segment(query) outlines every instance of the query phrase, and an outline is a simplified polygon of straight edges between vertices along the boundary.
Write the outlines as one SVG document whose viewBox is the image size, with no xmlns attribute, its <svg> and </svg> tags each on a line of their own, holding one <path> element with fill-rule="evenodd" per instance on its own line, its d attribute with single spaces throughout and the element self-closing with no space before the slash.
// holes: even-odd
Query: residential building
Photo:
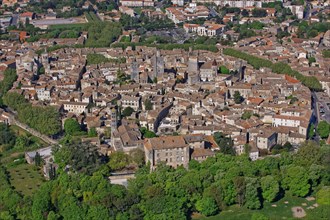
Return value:
<svg viewBox="0 0 330 220">
<path fill-rule="evenodd" d="M 210 36 L 208 37 L 218 36 L 225 31 L 225 25 L 208 23 L 204 23 L 203 25 L 193 24 L 185 23 L 183 27 L 187 33 L 197 33 L 197 35 L 202 36 Z"/>
<path fill-rule="evenodd" d="M 87 110 L 88 103 L 76 102 L 64 102 L 63 105 L 63 109 L 68 112 L 71 113 L 69 112 L 76 114 L 81 114 L 88 111 Z"/>
<path fill-rule="evenodd" d="M 187 144 L 182 136 L 169 136 L 165 137 L 162 137 L 147 139 L 144 145 L 145 154 L 146 158 L 146 162 L 150 162 L 151 170 L 154 170 L 159 163 L 164 163 L 175 168 L 182 165 L 187 168 L 190 160 L 190 149 L 188 144 Z"/>
<path fill-rule="evenodd" d="M 207 18 L 209 15 L 209 10 L 206 6 L 200 5 L 197 6 L 196 4 L 192 3 L 187 7 L 174 7 L 166 8 L 166 14 L 170 20 L 177 24 L 188 20 L 188 21 L 191 20 L 199 18 Z"/>
<path fill-rule="evenodd" d="M 155 4 L 153 0 L 120 0 L 120 2 L 119 2 L 122 6 L 131 7 L 154 7 Z"/>
<path fill-rule="evenodd" d="M 130 107 L 134 109 L 136 111 L 140 109 L 141 107 L 141 97 L 132 96 L 124 95 L 121 98 L 121 104 L 123 108 Z"/>
</svg>

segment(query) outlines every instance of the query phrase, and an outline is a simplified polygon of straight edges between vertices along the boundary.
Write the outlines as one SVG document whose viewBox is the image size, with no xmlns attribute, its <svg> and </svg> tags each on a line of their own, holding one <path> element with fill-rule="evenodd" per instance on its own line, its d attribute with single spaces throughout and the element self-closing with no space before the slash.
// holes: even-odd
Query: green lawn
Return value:
<svg viewBox="0 0 330 220">
<path fill-rule="evenodd" d="M 21 193 L 24 195 L 31 196 L 39 187 L 45 180 L 41 172 L 41 170 L 37 169 L 34 165 L 26 164 L 28 163 L 24 163 L 10 168 L 8 168 L 10 182 L 17 192 Z"/>
<path fill-rule="evenodd" d="M 246 208 L 235 205 L 227 208 L 227 210 L 223 211 L 219 214 L 215 216 L 209 217 L 202 217 L 204 216 L 197 217 L 197 216 L 192 219 L 207 220 L 222 220 L 220 219 L 229 220 L 250 220 L 253 213 L 255 212 L 259 212 L 265 215 L 271 220 L 293 219 L 291 208 L 295 206 L 301 206 L 307 213 L 306 218 L 310 211 L 306 208 L 316 203 L 316 201 L 308 201 L 304 198 L 286 196 L 286 197 L 277 202 L 271 203 L 265 203 L 263 209 L 259 210 L 250 210 Z M 303 202 L 307 204 L 307 206 L 302 206 Z M 287 200 L 288 204 L 284 204 Z M 276 207 L 272 207 L 272 205 L 276 205 Z M 305 217 L 301 219 L 306 219 Z"/>
<path fill-rule="evenodd" d="M 9 177 L 11 184 L 16 190 L 18 192 L 24 195 L 31 196 L 33 193 L 41 184 L 45 180 L 39 167 L 38 169 L 33 165 L 27 164 L 24 157 L 24 153 L 27 151 L 31 151 L 37 149 L 47 146 L 45 142 L 38 138 L 34 136 L 17 126 L 13 125 L 9 128 L 18 136 L 24 136 L 28 137 L 30 141 L 30 145 L 20 149 L 13 148 L 7 151 L 1 153 L 0 157 L 0 161 L 2 165 L 6 167 L 6 168 L 9 173 Z"/>
</svg>

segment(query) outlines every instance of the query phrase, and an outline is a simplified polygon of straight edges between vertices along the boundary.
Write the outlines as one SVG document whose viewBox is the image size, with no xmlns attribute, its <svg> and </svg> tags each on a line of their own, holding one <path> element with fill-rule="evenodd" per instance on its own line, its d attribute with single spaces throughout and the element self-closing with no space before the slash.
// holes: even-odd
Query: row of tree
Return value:
<svg viewBox="0 0 330 220">
<path fill-rule="evenodd" d="M 104 55 L 95 53 L 90 53 L 88 54 L 87 55 L 87 65 L 95 64 L 106 63 L 112 62 L 113 63 L 122 63 L 126 62 L 125 58 L 118 58 L 116 59 L 106 58 Z"/>
<path fill-rule="evenodd" d="M 134 49 L 137 46 L 146 46 L 155 47 L 159 49 L 165 50 L 182 49 L 188 51 L 190 47 L 191 48 L 194 50 L 205 50 L 213 52 L 217 52 L 218 50 L 216 46 L 214 45 L 196 44 L 192 43 L 176 44 L 149 44 L 141 42 L 137 43 L 127 43 L 122 42 L 118 43 L 115 43 L 110 46 L 116 48 L 120 47 L 124 49 L 125 49 L 130 46 L 131 47 Z"/>
<path fill-rule="evenodd" d="M 312 90 L 318 91 L 322 91 L 322 86 L 316 77 L 312 76 L 305 76 L 300 73 L 296 71 L 291 69 L 291 67 L 287 64 L 281 62 L 273 63 L 271 61 L 261 58 L 236 50 L 232 48 L 225 48 L 223 51 L 224 54 L 245 60 L 256 69 L 259 69 L 263 67 L 269 68 L 274 72 L 280 74 L 286 74 L 290 76 L 294 77 L 301 82 L 306 86 Z"/>
<path fill-rule="evenodd" d="M 3 98 L 4 104 L 17 112 L 19 121 L 26 124 L 30 127 L 44 134 L 49 135 L 54 135 L 60 132 L 61 128 L 61 124 L 59 112 L 57 109 L 51 106 L 34 106 L 27 101 L 23 96 L 15 92 L 8 92 Z"/>
<path fill-rule="evenodd" d="M 16 81 L 17 77 L 16 70 L 11 68 L 7 68 L 4 72 L 4 77 L 2 81 L 0 81 L 0 107 L 1 107 L 3 103 L 2 98 L 12 87 L 14 82 Z"/>
</svg>

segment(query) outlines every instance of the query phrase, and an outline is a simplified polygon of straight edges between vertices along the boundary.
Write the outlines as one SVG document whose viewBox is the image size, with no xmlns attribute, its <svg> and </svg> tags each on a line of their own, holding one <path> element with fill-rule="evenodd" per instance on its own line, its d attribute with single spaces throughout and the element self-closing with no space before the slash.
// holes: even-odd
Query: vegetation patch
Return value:
<svg viewBox="0 0 330 220">
<path fill-rule="evenodd" d="M 119 58 L 115 59 L 107 58 L 103 55 L 102 54 L 90 53 L 88 54 L 87 55 L 87 65 L 95 64 L 106 63 L 122 63 L 126 62 L 126 59 L 124 58 Z"/>
<path fill-rule="evenodd" d="M 10 180 L 11 185 L 15 188 L 16 191 L 23 194 L 24 195 L 30 196 L 39 188 L 38 185 L 40 186 L 44 180 L 44 178 L 39 169 L 33 165 L 27 164 L 28 163 L 24 163 L 13 167 L 8 168 L 8 169 Z"/>
</svg>

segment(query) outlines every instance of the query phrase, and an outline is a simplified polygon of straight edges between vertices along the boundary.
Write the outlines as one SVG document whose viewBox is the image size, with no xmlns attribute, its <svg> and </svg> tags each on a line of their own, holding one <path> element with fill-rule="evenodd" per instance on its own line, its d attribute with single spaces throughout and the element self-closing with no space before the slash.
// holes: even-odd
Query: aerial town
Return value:
<svg viewBox="0 0 330 220">
<path fill-rule="evenodd" d="M 0 186 L 0 219 L 210 219 L 269 219 L 328 219 L 330 215 L 330 26 L 330 2 L 326 0 L 191 0 L 120 0 L 40 1 L 18 0 L 0 0 Z"/>
</svg>

